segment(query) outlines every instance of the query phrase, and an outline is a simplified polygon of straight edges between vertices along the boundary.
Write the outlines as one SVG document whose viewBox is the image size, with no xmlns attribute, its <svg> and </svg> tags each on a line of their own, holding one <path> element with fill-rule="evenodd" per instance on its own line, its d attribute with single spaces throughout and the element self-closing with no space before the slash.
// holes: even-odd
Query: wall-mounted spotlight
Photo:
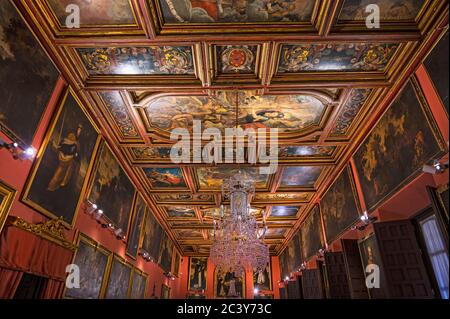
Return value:
<svg viewBox="0 0 450 319">
<path fill-rule="evenodd" d="M 443 163 L 442 164 L 439 160 L 435 160 L 432 165 L 427 164 L 423 165 L 423 167 L 422 169 L 424 173 L 427 173 L 435 175 L 436 174 L 441 174 L 445 172 L 449 167 L 449 162 L 447 161 Z"/>
<path fill-rule="evenodd" d="M 176 276 L 170 272 L 165 272 L 164 275 L 165 276 L 170 280 L 174 281 L 176 278 Z"/>
<path fill-rule="evenodd" d="M 254 295 L 258 295 L 259 293 L 259 289 L 258 288 L 254 288 L 254 292 L 253 290 L 254 294 Z"/>
<path fill-rule="evenodd" d="M 15 160 L 28 160 L 32 161 L 35 158 L 36 154 L 36 150 L 32 147 L 31 146 L 27 147 L 22 147 L 18 144 L 20 143 L 14 142 L 8 143 L 2 139 L 0 139 L 0 149 L 5 149 L 9 151 L 12 155 Z"/>
<path fill-rule="evenodd" d="M 154 260 L 150 255 L 148 252 L 141 248 L 138 253 L 138 255 L 142 257 L 146 262 L 154 262 Z"/>
<path fill-rule="evenodd" d="M 362 231 L 366 229 L 368 225 L 372 224 L 378 220 L 378 218 L 372 216 L 372 217 L 368 215 L 367 211 L 366 211 L 360 216 L 360 220 L 362 223 L 363 224 L 358 226 L 356 225 L 354 226 L 350 229 L 355 230 Z"/>
</svg>

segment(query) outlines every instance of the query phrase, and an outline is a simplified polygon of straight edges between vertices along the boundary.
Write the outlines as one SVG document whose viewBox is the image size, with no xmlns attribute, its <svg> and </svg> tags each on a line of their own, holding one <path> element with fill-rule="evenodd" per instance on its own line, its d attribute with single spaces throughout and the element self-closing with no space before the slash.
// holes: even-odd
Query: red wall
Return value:
<svg viewBox="0 0 450 319">
<path fill-rule="evenodd" d="M 183 278 L 179 278 L 172 281 L 163 275 L 163 270 L 154 263 L 146 263 L 139 256 L 136 261 L 125 255 L 126 244 L 117 240 L 111 232 L 102 228 L 96 221 L 86 215 L 83 211 L 83 205 L 81 205 L 74 228 L 67 232 L 67 240 L 74 240 L 78 230 L 90 237 L 104 246 L 109 250 L 123 257 L 129 262 L 149 275 L 146 297 L 149 297 L 152 293 L 154 284 L 156 284 L 156 296 L 160 297 L 161 287 L 163 283 L 171 287 L 171 298 L 177 298 L 184 297 L 184 292 L 181 290 Z M 3 149 L 0 152 L 0 179 L 18 191 L 18 193 L 12 206 L 10 211 L 10 215 L 20 217 L 29 222 L 36 223 L 42 222 L 48 219 L 20 201 L 24 187 L 33 164 L 31 161 L 26 161 L 14 160 L 11 155 L 7 150 Z M 65 81 L 61 78 L 57 84 L 41 121 L 33 142 L 33 146 L 37 151 L 39 149 L 58 103 L 60 97 L 64 92 L 66 85 Z M 8 138 L 0 132 L 1 138 L 8 141 Z"/>
</svg>

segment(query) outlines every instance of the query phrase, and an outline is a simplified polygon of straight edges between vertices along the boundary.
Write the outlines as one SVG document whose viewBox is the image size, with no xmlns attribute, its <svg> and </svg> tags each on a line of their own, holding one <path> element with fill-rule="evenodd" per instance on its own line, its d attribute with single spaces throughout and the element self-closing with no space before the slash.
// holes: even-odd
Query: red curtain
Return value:
<svg viewBox="0 0 450 319">
<path fill-rule="evenodd" d="M 62 297 L 64 291 L 65 283 L 64 281 L 60 281 L 52 279 L 48 279 L 42 295 L 42 299 L 57 299 Z"/>
<path fill-rule="evenodd" d="M 24 272 L 48 278 L 48 282 L 43 293 L 43 298 L 58 298 L 62 296 L 62 292 L 66 276 L 65 270 L 67 265 L 71 263 L 73 252 L 54 243 L 28 232 L 13 226 L 6 226 L 3 230 L 0 239 L 0 274 L 5 273 L 4 278 L 0 276 L 0 298 L 12 298 Z M 16 276 L 7 273 L 16 273 Z"/>
<path fill-rule="evenodd" d="M 21 280 L 23 273 L 23 272 L 14 270 L 4 269 L 0 268 L 0 299 L 10 299 L 14 297 L 14 294 Z"/>
</svg>

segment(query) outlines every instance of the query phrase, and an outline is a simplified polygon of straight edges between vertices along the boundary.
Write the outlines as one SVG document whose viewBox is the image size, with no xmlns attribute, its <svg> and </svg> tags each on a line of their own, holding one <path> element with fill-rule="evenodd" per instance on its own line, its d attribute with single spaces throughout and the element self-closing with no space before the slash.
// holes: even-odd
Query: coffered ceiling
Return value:
<svg viewBox="0 0 450 319">
<path fill-rule="evenodd" d="M 273 253 L 279 253 L 317 201 L 330 185 L 392 99 L 398 89 L 436 39 L 435 29 L 444 23 L 446 1 L 412 0 L 401 1 L 379 0 L 330 0 L 316 1 L 294 0 L 113 0 L 20 0 L 15 2 L 73 88 L 100 126 L 103 134 L 162 224 L 185 256 L 207 254 L 211 240 L 212 216 L 225 201 L 219 190 L 224 179 L 239 171 L 255 179 L 257 191 L 252 202 L 255 215 L 260 218 L 267 213 L 269 226 L 267 241 Z M 201 120 L 203 127 L 214 127 L 223 130 L 230 127 L 279 129 L 279 166 L 275 174 L 261 175 L 257 168 L 263 164 L 194 164 L 174 165 L 170 159 L 170 131 L 175 128 L 192 129 L 193 120 Z M 381 11 L 381 29 L 368 29 L 365 24 L 365 2 L 379 4 Z M 67 28 L 65 24 L 68 4 L 79 4 L 81 16 L 81 28 Z"/>
</svg>

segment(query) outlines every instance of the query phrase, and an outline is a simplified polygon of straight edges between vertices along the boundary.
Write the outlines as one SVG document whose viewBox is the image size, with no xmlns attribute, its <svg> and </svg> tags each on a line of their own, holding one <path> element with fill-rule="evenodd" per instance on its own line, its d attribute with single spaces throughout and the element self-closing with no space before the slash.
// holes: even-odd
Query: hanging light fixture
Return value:
<svg viewBox="0 0 450 319">
<path fill-rule="evenodd" d="M 214 230 L 213 243 L 210 252 L 210 256 L 212 261 L 220 270 L 234 272 L 237 276 L 241 276 L 247 268 L 257 271 L 261 271 L 266 267 L 269 262 L 269 249 L 263 242 L 267 228 L 264 213 L 261 228 L 255 217 L 251 213 L 250 203 L 254 190 L 253 181 L 243 174 L 238 173 L 225 182 L 222 187 L 223 195 L 230 199 L 230 207 L 226 211 L 222 205 L 219 217 L 214 219 Z"/>
</svg>

